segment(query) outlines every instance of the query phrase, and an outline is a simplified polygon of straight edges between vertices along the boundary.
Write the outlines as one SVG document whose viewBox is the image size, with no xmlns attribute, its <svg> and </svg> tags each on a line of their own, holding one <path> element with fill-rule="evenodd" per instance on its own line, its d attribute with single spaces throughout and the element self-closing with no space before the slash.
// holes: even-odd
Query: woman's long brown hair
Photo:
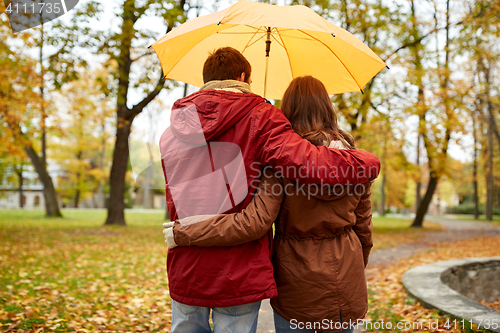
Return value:
<svg viewBox="0 0 500 333">
<path fill-rule="evenodd" d="M 355 149 L 355 145 L 353 137 L 338 126 L 337 117 L 331 101 L 325 87 L 321 81 L 311 76 L 303 76 L 296 78 L 292 81 L 284 94 L 281 104 L 281 110 L 290 122 L 294 131 L 312 143 L 318 146 L 326 144 L 328 146 L 333 139 L 340 140 L 346 148 Z"/>
</svg>

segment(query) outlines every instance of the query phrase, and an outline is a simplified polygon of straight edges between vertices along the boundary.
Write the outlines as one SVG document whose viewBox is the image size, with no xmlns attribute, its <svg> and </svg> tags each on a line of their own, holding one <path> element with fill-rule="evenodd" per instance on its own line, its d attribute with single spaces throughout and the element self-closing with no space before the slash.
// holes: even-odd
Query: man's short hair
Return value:
<svg viewBox="0 0 500 333">
<path fill-rule="evenodd" d="M 243 72 L 245 74 L 245 83 L 249 81 L 251 73 L 251 66 L 247 59 L 237 50 L 231 47 L 224 47 L 216 50 L 210 54 L 204 64 L 203 71 L 203 77 L 204 83 L 214 80 L 226 80 L 231 79 L 235 80 L 239 78 Z"/>
</svg>

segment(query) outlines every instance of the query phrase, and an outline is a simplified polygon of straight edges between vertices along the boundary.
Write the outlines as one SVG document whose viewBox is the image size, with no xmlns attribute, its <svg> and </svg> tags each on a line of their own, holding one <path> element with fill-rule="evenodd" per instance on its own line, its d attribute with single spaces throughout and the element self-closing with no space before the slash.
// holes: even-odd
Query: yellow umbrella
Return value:
<svg viewBox="0 0 500 333">
<path fill-rule="evenodd" d="M 323 18 L 305 6 L 279 6 L 247 1 L 239 1 L 225 10 L 190 20 L 171 31 L 152 45 L 159 58 L 166 78 L 185 82 L 198 87 L 203 86 L 202 71 L 203 65 L 210 52 L 221 47 L 230 46 L 240 51 L 248 60 L 252 67 L 252 91 L 270 99 L 281 99 L 289 83 L 293 78 L 309 74 L 322 81 L 330 94 L 360 91 L 386 64 L 368 47 L 353 35 Z"/>
</svg>

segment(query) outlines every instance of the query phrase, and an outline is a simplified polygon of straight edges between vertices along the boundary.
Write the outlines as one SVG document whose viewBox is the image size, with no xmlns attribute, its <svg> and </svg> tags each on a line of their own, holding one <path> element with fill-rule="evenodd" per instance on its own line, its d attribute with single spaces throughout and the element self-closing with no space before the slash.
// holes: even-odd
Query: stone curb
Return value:
<svg viewBox="0 0 500 333">
<path fill-rule="evenodd" d="M 444 261 L 412 268 L 403 275 L 402 281 L 407 293 L 419 300 L 426 308 L 435 308 L 454 317 L 471 321 L 482 328 L 495 332 L 500 332 L 500 312 L 480 304 L 464 296 L 451 288 L 442 282 L 441 277 L 442 273 L 453 267 L 476 263 L 482 263 L 492 261 L 500 261 L 500 257 L 485 257 L 483 258 L 472 258 L 457 260 Z M 489 325 L 484 322 L 489 320 Z"/>
</svg>

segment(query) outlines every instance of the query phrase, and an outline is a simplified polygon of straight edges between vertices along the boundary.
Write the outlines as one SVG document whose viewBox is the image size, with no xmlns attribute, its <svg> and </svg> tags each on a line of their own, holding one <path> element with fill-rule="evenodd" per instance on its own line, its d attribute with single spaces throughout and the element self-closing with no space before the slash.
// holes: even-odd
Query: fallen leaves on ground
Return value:
<svg viewBox="0 0 500 333">
<path fill-rule="evenodd" d="M 167 249 L 163 241 L 162 214 L 143 216 L 146 220 L 151 217 L 150 222 L 125 228 L 96 227 L 88 226 L 86 221 L 81 222 L 67 221 L 68 225 L 63 226 L 64 220 L 54 222 L 52 226 L 43 221 L 26 222 L 18 221 L 18 225 L 1 225 L 0 234 L 0 331 L 31 332 L 107 332 L 142 332 L 169 331 L 171 317 L 171 300 L 169 296 L 165 265 Z M 104 220 L 102 216 L 92 224 L 101 225 Z"/>
<path fill-rule="evenodd" d="M 494 309 L 498 311 L 500 311 L 500 299 L 496 301 L 491 303 L 483 302 L 479 302 L 482 304 L 489 307 Z"/>
<path fill-rule="evenodd" d="M 163 240 L 162 227 L 164 212 L 152 213 L 126 213 L 128 227 L 102 227 L 105 217 L 105 211 L 64 211 L 65 219 L 47 219 L 40 216 L 44 213 L 33 211 L 0 211 L 0 332 L 142 332 L 169 331 L 171 319 L 171 300 L 169 295 L 165 265 L 167 250 Z M 479 241 L 472 244 L 462 242 L 447 252 L 443 248 L 436 253 L 445 251 L 443 255 L 427 254 L 397 266 L 372 272 L 370 281 L 370 315 L 372 319 L 415 319 L 424 320 L 438 315 L 407 299 L 399 280 L 406 269 L 425 261 L 429 262 L 448 259 L 457 253 L 467 257 L 471 250 L 483 247 L 483 252 L 476 252 L 479 256 L 494 245 L 485 246 Z M 384 218 L 374 219 L 374 236 L 376 246 L 380 248 L 415 240 L 423 235 L 422 231 L 406 229 L 410 222 Z M 499 245 L 497 240 L 496 250 L 498 254 Z"/>
<path fill-rule="evenodd" d="M 449 317 L 439 314 L 437 310 L 427 309 L 405 293 L 402 283 L 402 276 L 410 268 L 435 262 L 470 257 L 486 257 L 497 256 L 500 251 L 500 237 L 482 238 L 460 241 L 459 242 L 438 244 L 435 249 L 422 251 L 418 254 L 410 258 L 405 258 L 390 266 L 370 268 L 366 270 L 369 293 L 369 308 L 366 320 L 374 322 L 390 322 L 394 325 L 399 322 L 422 323 L 423 329 L 412 329 L 414 328 L 382 330 L 373 329 L 367 331 L 376 332 L 382 331 L 391 332 L 465 332 L 469 329 L 462 329 L 461 323 L 455 324 Z M 437 328 L 428 328 L 432 322 L 433 326 L 438 323 Z"/>
</svg>

